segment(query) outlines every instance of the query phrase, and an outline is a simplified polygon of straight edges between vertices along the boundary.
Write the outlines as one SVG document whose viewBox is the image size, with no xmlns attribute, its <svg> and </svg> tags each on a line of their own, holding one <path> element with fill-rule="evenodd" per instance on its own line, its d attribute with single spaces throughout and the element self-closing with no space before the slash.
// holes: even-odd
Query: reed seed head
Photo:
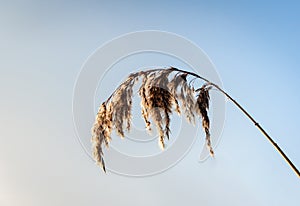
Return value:
<svg viewBox="0 0 300 206">
<path fill-rule="evenodd" d="M 208 115 L 209 103 L 209 91 L 211 87 L 209 84 L 205 84 L 199 89 L 195 91 L 188 78 L 189 72 L 179 71 L 172 67 L 167 69 L 156 69 L 134 73 L 129 75 L 127 79 L 122 83 L 118 87 L 106 101 L 102 103 L 96 116 L 95 122 L 92 129 L 92 139 L 93 155 L 96 162 L 105 172 L 105 165 L 103 155 L 103 145 L 109 146 L 111 140 L 111 136 L 113 129 L 122 139 L 125 135 L 124 127 L 128 132 L 131 127 L 131 118 L 133 90 L 134 85 L 141 79 L 141 84 L 138 92 L 141 99 L 141 114 L 146 126 L 146 130 L 150 130 L 153 122 L 159 135 L 158 143 L 162 150 L 165 148 L 165 137 L 169 140 L 171 131 L 170 127 L 172 111 L 176 111 L 180 115 L 182 111 L 189 122 L 195 124 L 195 119 L 198 115 L 202 121 L 202 126 L 206 136 L 206 143 L 211 155 L 214 154 L 211 144 L 210 133 L 210 123 Z"/>
</svg>

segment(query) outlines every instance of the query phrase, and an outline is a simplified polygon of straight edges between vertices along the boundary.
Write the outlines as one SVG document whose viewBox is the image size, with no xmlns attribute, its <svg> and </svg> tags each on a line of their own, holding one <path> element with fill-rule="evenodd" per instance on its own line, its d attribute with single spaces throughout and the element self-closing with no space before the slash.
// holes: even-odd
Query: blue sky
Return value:
<svg viewBox="0 0 300 206">
<path fill-rule="evenodd" d="M 228 101 L 226 105 L 226 120 L 222 138 L 215 152 L 217 156 L 200 164 L 198 160 L 202 142 L 197 140 L 188 155 L 174 167 L 159 175 L 143 178 L 131 178 L 111 174 L 104 175 L 93 163 L 85 153 L 77 140 L 72 121 L 72 100 L 73 88 L 82 65 L 89 55 L 105 42 L 125 33 L 141 30 L 161 30 L 175 33 L 188 38 L 205 51 L 215 65 L 223 83 L 224 88 L 246 108 L 271 135 L 299 168 L 300 164 L 300 142 L 298 126 L 300 119 L 299 69 L 300 45 L 300 4 L 295 1 L 212 1 L 166 2 L 153 1 L 147 3 L 138 1 L 121 2 L 89 1 L 54 1 L 50 2 L 34 1 L 11 1 L 0 3 L 0 49 L 1 57 L 0 66 L 1 72 L 0 81 L 2 98 L 0 100 L 1 120 L 0 141 L 0 203 L 5 206 L 30 205 L 97 205 L 101 204 L 116 205 L 180 205 L 184 204 L 195 205 L 299 205 L 299 179 L 270 144 L 243 114 Z"/>
</svg>

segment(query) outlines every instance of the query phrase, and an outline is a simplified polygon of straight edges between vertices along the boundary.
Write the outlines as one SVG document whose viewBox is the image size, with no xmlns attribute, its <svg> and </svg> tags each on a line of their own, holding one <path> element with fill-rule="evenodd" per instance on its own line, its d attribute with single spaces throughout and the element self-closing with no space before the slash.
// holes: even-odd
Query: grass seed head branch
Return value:
<svg viewBox="0 0 300 206">
<path fill-rule="evenodd" d="M 174 109 L 179 115 L 183 112 L 188 122 L 195 124 L 195 118 L 200 118 L 202 121 L 202 127 L 206 136 L 205 138 L 207 147 L 212 156 L 215 154 L 211 145 L 210 130 L 210 122 L 208 114 L 209 104 L 210 100 L 209 91 L 214 88 L 219 91 L 238 107 L 254 124 L 278 151 L 300 178 L 300 172 L 292 162 L 268 134 L 242 106 L 220 87 L 216 84 L 201 76 L 195 73 L 172 67 L 166 69 L 160 68 L 137 72 L 130 74 L 126 80 L 120 84 L 107 100 L 102 103 L 96 116 L 95 122 L 92 128 L 92 143 L 93 155 L 96 162 L 105 172 L 105 165 L 103 155 L 103 146 L 109 147 L 109 143 L 111 139 L 112 130 L 115 130 L 120 137 L 124 138 L 124 126 L 128 132 L 131 126 L 131 118 L 133 87 L 141 79 L 141 85 L 139 89 L 139 95 L 141 98 L 141 114 L 145 122 L 145 126 L 147 130 L 151 130 L 151 124 L 154 123 L 159 135 L 159 145 L 163 150 L 165 147 L 165 136 L 169 140 L 170 130 L 171 115 Z M 194 90 L 193 82 L 195 78 L 205 82 L 199 89 Z M 187 77 L 193 77 L 194 79 L 190 80 Z"/>
</svg>

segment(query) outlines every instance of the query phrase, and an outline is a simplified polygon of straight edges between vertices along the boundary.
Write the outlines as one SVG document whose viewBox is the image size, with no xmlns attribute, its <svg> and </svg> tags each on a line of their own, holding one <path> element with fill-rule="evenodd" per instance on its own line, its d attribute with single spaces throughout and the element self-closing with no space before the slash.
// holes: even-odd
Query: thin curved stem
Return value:
<svg viewBox="0 0 300 206">
<path fill-rule="evenodd" d="M 204 81 L 215 88 L 219 91 L 238 107 L 254 124 L 262 133 L 276 149 L 279 153 L 286 161 L 293 170 L 297 175 L 300 179 L 300 173 L 299 171 L 293 163 L 287 156 L 283 151 L 271 137 L 259 124 L 240 104 L 221 88 L 216 84 L 201 76 L 195 73 L 187 71 L 172 67 L 171 67 L 166 69 L 172 72 L 175 71 L 179 72 L 175 75 L 175 76 L 179 74 L 180 73 L 184 73 L 184 74 L 193 76 Z M 135 78 L 142 74 L 145 75 L 153 72 L 157 72 L 165 70 L 167 70 L 162 68 L 155 68 L 157 69 L 152 69 L 150 70 L 137 72 L 130 75 L 129 77 Z M 116 89 L 106 101 L 106 103 L 109 102 L 122 85 L 122 83 L 120 86 L 116 88 Z"/>
<path fill-rule="evenodd" d="M 195 73 L 182 70 L 175 68 L 171 68 L 172 70 L 188 74 L 203 80 L 204 81 L 208 83 L 214 87 L 222 93 L 239 108 L 254 124 L 262 133 L 271 143 L 285 160 L 297 175 L 300 179 L 300 173 L 296 166 L 293 163 L 287 156 L 283 151 L 278 145 L 270 136 L 259 124 L 242 106 L 227 93 L 217 85 L 202 77 Z"/>
</svg>

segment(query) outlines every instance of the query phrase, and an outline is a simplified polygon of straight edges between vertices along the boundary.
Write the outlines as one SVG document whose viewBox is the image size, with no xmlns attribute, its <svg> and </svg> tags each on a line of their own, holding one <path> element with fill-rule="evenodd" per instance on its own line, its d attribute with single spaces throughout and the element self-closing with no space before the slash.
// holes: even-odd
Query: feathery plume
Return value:
<svg viewBox="0 0 300 206">
<path fill-rule="evenodd" d="M 102 145 L 104 142 L 107 147 L 108 145 L 108 141 L 110 138 L 110 134 L 108 129 L 107 131 L 106 118 L 107 118 L 106 111 L 106 106 L 103 102 L 99 109 L 94 125 L 92 129 L 92 140 L 93 152 L 93 156 L 96 161 L 97 164 L 102 167 L 102 168 L 105 172 L 105 165 L 103 157 Z"/>
<path fill-rule="evenodd" d="M 206 134 L 206 141 L 212 155 L 213 153 L 210 140 L 209 125 L 209 119 L 207 113 L 209 100 L 208 87 L 204 86 L 201 88 L 197 99 L 195 99 L 195 91 L 186 77 L 190 74 L 182 71 L 170 77 L 170 74 L 177 70 L 172 67 L 168 69 L 156 69 L 134 73 L 128 76 L 126 80 L 118 86 L 116 90 L 112 94 L 100 107 L 92 130 L 92 135 L 93 155 L 96 162 L 105 172 L 105 165 L 103 157 L 103 153 L 102 144 L 108 147 L 111 140 L 111 134 L 113 129 L 122 139 L 125 135 L 124 126 L 128 132 L 131 126 L 131 118 L 133 90 L 134 85 L 138 82 L 139 77 L 141 77 L 141 84 L 139 88 L 139 95 L 141 98 L 141 103 L 142 116 L 145 122 L 147 130 L 151 130 L 151 124 L 150 119 L 155 124 L 159 137 L 159 144 L 162 150 L 165 148 L 165 137 L 170 138 L 170 126 L 172 111 L 173 107 L 179 115 L 182 110 L 190 123 L 195 123 L 195 114 L 199 114 L 202 119 L 202 125 Z"/>
<path fill-rule="evenodd" d="M 172 109 L 171 111 L 172 106 L 171 95 L 167 88 L 169 82 L 168 77 L 171 71 L 169 70 L 164 70 L 162 71 L 161 71 L 153 77 L 152 82 L 148 82 L 147 87 L 149 90 L 149 99 L 148 97 L 149 108 L 152 119 L 156 125 L 158 133 L 159 133 L 159 144 L 162 149 L 166 148 L 165 147 L 164 136 L 165 138 L 166 135 L 169 140 L 170 127 L 169 129 L 170 121 L 170 116 Z M 164 129 L 163 127 L 164 124 Z"/>
<path fill-rule="evenodd" d="M 198 114 L 200 114 L 202 118 L 202 125 L 204 132 L 205 130 L 206 138 L 206 143 L 212 157 L 214 154 L 211 144 L 210 133 L 209 128 L 210 130 L 210 123 L 207 110 L 209 109 L 209 101 L 210 97 L 209 94 L 209 90 L 212 88 L 206 84 L 204 84 L 200 89 L 197 100 L 197 104 L 196 106 L 197 110 L 196 110 Z"/>
</svg>

